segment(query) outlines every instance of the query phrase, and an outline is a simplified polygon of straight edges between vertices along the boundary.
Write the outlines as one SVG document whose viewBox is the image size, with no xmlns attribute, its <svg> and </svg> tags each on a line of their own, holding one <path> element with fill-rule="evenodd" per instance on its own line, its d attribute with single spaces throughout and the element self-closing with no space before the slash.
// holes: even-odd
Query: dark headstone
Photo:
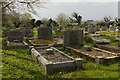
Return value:
<svg viewBox="0 0 120 80">
<path fill-rule="evenodd" d="M 88 33 L 95 33 L 97 31 L 96 27 L 89 27 L 88 29 Z"/>
<path fill-rule="evenodd" d="M 101 26 L 101 30 L 104 31 L 108 30 L 108 27 L 106 26 Z"/>
<path fill-rule="evenodd" d="M 24 36 L 21 30 L 12 30 L 8 32 L 8 41 L 15 41 L 16 40 L 23 41 L 23 38 Z"/>
<path fill-rule="evenodd" d="M 21 29 L 24 34 L 24 37 L 33 37 L 33 29 L 28 27 L 25 27 L 21 28 Z"/>
<path fill-rule="evenodd" d="M 67 30 L 69 31 L 64 31 L 64 46 L 77 46 L 75 47 L 83 46 L 84 45 L 83 34 L 83 30 Z"/>
<path fill-rule="evenodd" d="M 41 39 L 49 40 L 53 38 L 52 35 L 52 28 L 50 27 L 44 26 L 42 26 L 38 28 L 38 38 Z"/>
</svg>

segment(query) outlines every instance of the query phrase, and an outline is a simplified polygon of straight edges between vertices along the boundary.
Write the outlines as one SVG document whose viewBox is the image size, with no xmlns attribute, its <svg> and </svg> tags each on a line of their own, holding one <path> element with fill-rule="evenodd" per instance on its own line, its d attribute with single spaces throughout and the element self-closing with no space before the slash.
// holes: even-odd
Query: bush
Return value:
<svg viewBox="0 0 120 80">
<path fill-rule="evenodd" d="M 85 45 L 88 45 L 93 46 L 93 41 L 91 37 L 89 36 L 84 36 L 84 41 Z"/>
</svg>

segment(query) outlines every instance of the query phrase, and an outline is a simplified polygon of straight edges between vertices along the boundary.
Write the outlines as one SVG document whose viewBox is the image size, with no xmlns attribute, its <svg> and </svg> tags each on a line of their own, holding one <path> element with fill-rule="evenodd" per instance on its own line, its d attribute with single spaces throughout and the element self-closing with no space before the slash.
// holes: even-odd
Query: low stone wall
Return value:
<svg viewBox="0 0 120 80">
<path fill-rule="evenodd" d="M 75 49 L 70 47 L 66 47 L 66 49 L 70 51 L 70 52 L 75 54 L 89 61 L 95 62 L 101 64 L 106 64 L 106 62 L 111 62 L 112 61 L 113 62 L 118 61 L 120 57 L 118 56 L 114 53 L 113 53 L 106 51 L 96 48 L 93 48 L 93 49 L 104 52 L 111 54 L 112 54 L 116 55 L 112 57 L 107 57 L 105 58 L 101 56 L 91 56 L 88 54 L 83 54 L 85 53 L 79 50 L 77 50 Z"/>
<path fill-rule="evenodd" d="M 59 52 L 61 52 L 59 53 L 70 58 L 72 60 L 68 61 L 58 62 L 54 62 L 54 63 L 49 61 L 42 56 L 41 53 L 40 53 L 34 48 L 31 49 L 31 54 L 34 61 L 38 61 L 40 65 L 42 65 L 43 66 L 45 70 L 44 70 L 46 75 L 55 73 L 61 71 L 72 71 L 77 69 L 77 68 L 81 69 L 82 67 L 82 59 L 80 58 L 75 59 L 67 55 L 53 47 L 52 48 L 52 49 L 57 50 Z"/>
</svg>

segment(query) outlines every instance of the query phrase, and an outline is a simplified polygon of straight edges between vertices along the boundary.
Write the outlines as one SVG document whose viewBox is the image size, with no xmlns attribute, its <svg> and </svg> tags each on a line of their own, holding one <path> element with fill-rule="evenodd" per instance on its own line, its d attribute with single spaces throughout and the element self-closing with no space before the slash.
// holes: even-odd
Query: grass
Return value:
<svg viewBox="0 0 120 80">
<path fill-rule="evenodd" d="M 1 77 L 6 78 L 26 78 L 37 79 L 35 80 L 40 79 L 45 79 L 46 77 L 43 73 L 44 71 L 38 64 L 33 61 L 32 62 L 31 56 L 27 53 L 29 53 L 27 49 L 21 49 L 9 50 L 5 50 L 5 48 L 2 52 L 2 61 L 3 69 L 2 67 L 3 74 L 2 74 L 3 76 Z M 49 75 L 48 78 L 118 78 L 119 76 L 118 71 L 119 73 L 119 69 L 118 67 L 119 63 L 117 63 L 110 65 L 106 66 L 98 64 L 96 64 L 91 62 L 87 62 L 83 64 L 83 68 L 82 70 L 78 70 L 71 72 L 67 73 L 63 72 L 61 75 L 61 73 L 57 73 L 52 75 Z"/>
<path fill-rule="evenodd" d="M 35 28 L 33 29 L 34 33 L 34 36 L 37 37 L 38 35 L 38 33 L 37 28 Z"/>
<path fill-rule="evenodd" d="M 66 72 L 55 73 L 55 74 L 47 76 L 44 75 L 44 70 L 38 65 L 39 64 L 35 62 L 31 59 L 31 55 L 29 54 L 29 50 L 27 49 L 13 49 L 15 50 L 9 49 L 3 49 L 2 52 L 2 77 L 6 79 L 11 78 L 17 78 L 24 79 L 22 78 L 37 79 L 35 80 L 41 79 L 43 80 L 47 78 L 118 78 L 119 76 L 119 65 L 120 65 L 119 63 L 115 63 L 110 65 L 104 65 L 96 64 L 92 62 L 87 62 L 89 61 L 84 60 L 83 64 L 83 68 L 82 70 L 78 70 L 71 72 L 66 73 Z M 67 54 L 70 52 L 68 51 L 64 52 Z M 79 56 L 71 55 L 73 57 L 77 57 Z M 62 48 L 61 49 L 62 51 Z"/>
<path fill-rule="evenodd" d="M 118 35 L 120 34 L 120 33 L 117 32 L 119 31 L 100 31 L 97 33 L 104 34 L 108 34 L 115 35 L 113 34 Z"/>
<path fill-rule="evenodd" d="M 43 72 L 42 68 L 40 68 L 38 64 L 33 61 L 28 53 L 28 50 L 26 49 L 22 49 L 6 50 L 4 49 L 2 52 L 2 67 L 3 65 L 2 72 L 2 78 L 31 78 L 36 79 L 34 78 L 38 79 L 43 78 L 44 80 L 45 76 L 41 73 Z"/>
</svg>

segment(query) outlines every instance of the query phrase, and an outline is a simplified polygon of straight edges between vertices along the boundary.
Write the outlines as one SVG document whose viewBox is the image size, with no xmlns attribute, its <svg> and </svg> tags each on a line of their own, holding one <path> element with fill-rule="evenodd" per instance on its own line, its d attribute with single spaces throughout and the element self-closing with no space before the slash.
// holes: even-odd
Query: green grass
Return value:
<svg viewBox="0 0 120 80">
<path fill-rule="evenodd" d="M 28 49 L 5 49 L 3 45 L 2 56 L 2 63 L 0 63 L 0 68 L 2 65 L 2 78 L 7 78 L 5 79 L 12 78 L 20 78 L 21 80 L 28 78 L 38 80 L 43 80 L 47 78 L 119 78 L 119 67 L 120 63 L 116 63 L 109 65 L 105 65 L 95 64 L 95 63 L 84 60 L 83 61 L 83 69 L 74 71 L 72 72 L 67 72 L 69 73 L 64 72 L 56 73 L 52 75 L 45 76 L 44 73 L 44 71 L 42 67 L 37 64 L 39 63 L 34 62 L 32 59 Z M 75 54 L 73 53 L 69 53 L 69 51 L 65 51 L 66 54 L 70 55 L 75 58 L 80 56 L 73 55 Z M 59 48 L 62 52 L 64 49 L 59 47 Z"/>
<path fill-rule="evenodd" d="M 34 33 L 34 36 L 37 37 L 38 35 L 38 33 L 37 28 L 35 28 L 33 29 Z"/>
<path fill-rule="evenodd" d="M 100 31 L 97 33 L 104 34 L 109 34 L 113 35 L 116 34 L 116 35 L 120 34 L 120 33 L 117 32 L 119 31 Z"/>
<path fill-rule="evenodd" d="M 40 79 L 44 79 L 47 77 L 43 74 L 44 72 L 44 70 L 36 63 L 32 60 L 30 54 L 27 53 L 29 53 L 27 49 L 21 49 L 9 50 L 5 50 L 5 48 L 2 52 L 2 66 L 3 64 L 2 72 L 3 78 L 27 78 Z M 118 72 L 119 70 L 118 65 L 120 64 L 118 63 L 117 63 L 110 65 L 105 66 L 105 65 L 96 64 L 91 62 L 84 62 L 83 67 L 83 69 L 82 70 L 78 70 L 71 72 L 67 73 L 63 72 L 64 73 L 58 73 L 51 75 L 47 76 L 50 78 L 118 78 L 119 76 Z"/>
<path fill-rule="evenodd" d="M 3 65 L 2 72 L 2 78 L 37 78 L 35 79 L 45 78 L 45 76 L 41 73 L 43 72 L 42 68 L 40 68 L 38 64 L 33 61 L 28 53 L 28 50 L 26 49 L 16 49 L 12 50 L 3 50 L 2 53 L 2 67 Z"/>
</svg>

